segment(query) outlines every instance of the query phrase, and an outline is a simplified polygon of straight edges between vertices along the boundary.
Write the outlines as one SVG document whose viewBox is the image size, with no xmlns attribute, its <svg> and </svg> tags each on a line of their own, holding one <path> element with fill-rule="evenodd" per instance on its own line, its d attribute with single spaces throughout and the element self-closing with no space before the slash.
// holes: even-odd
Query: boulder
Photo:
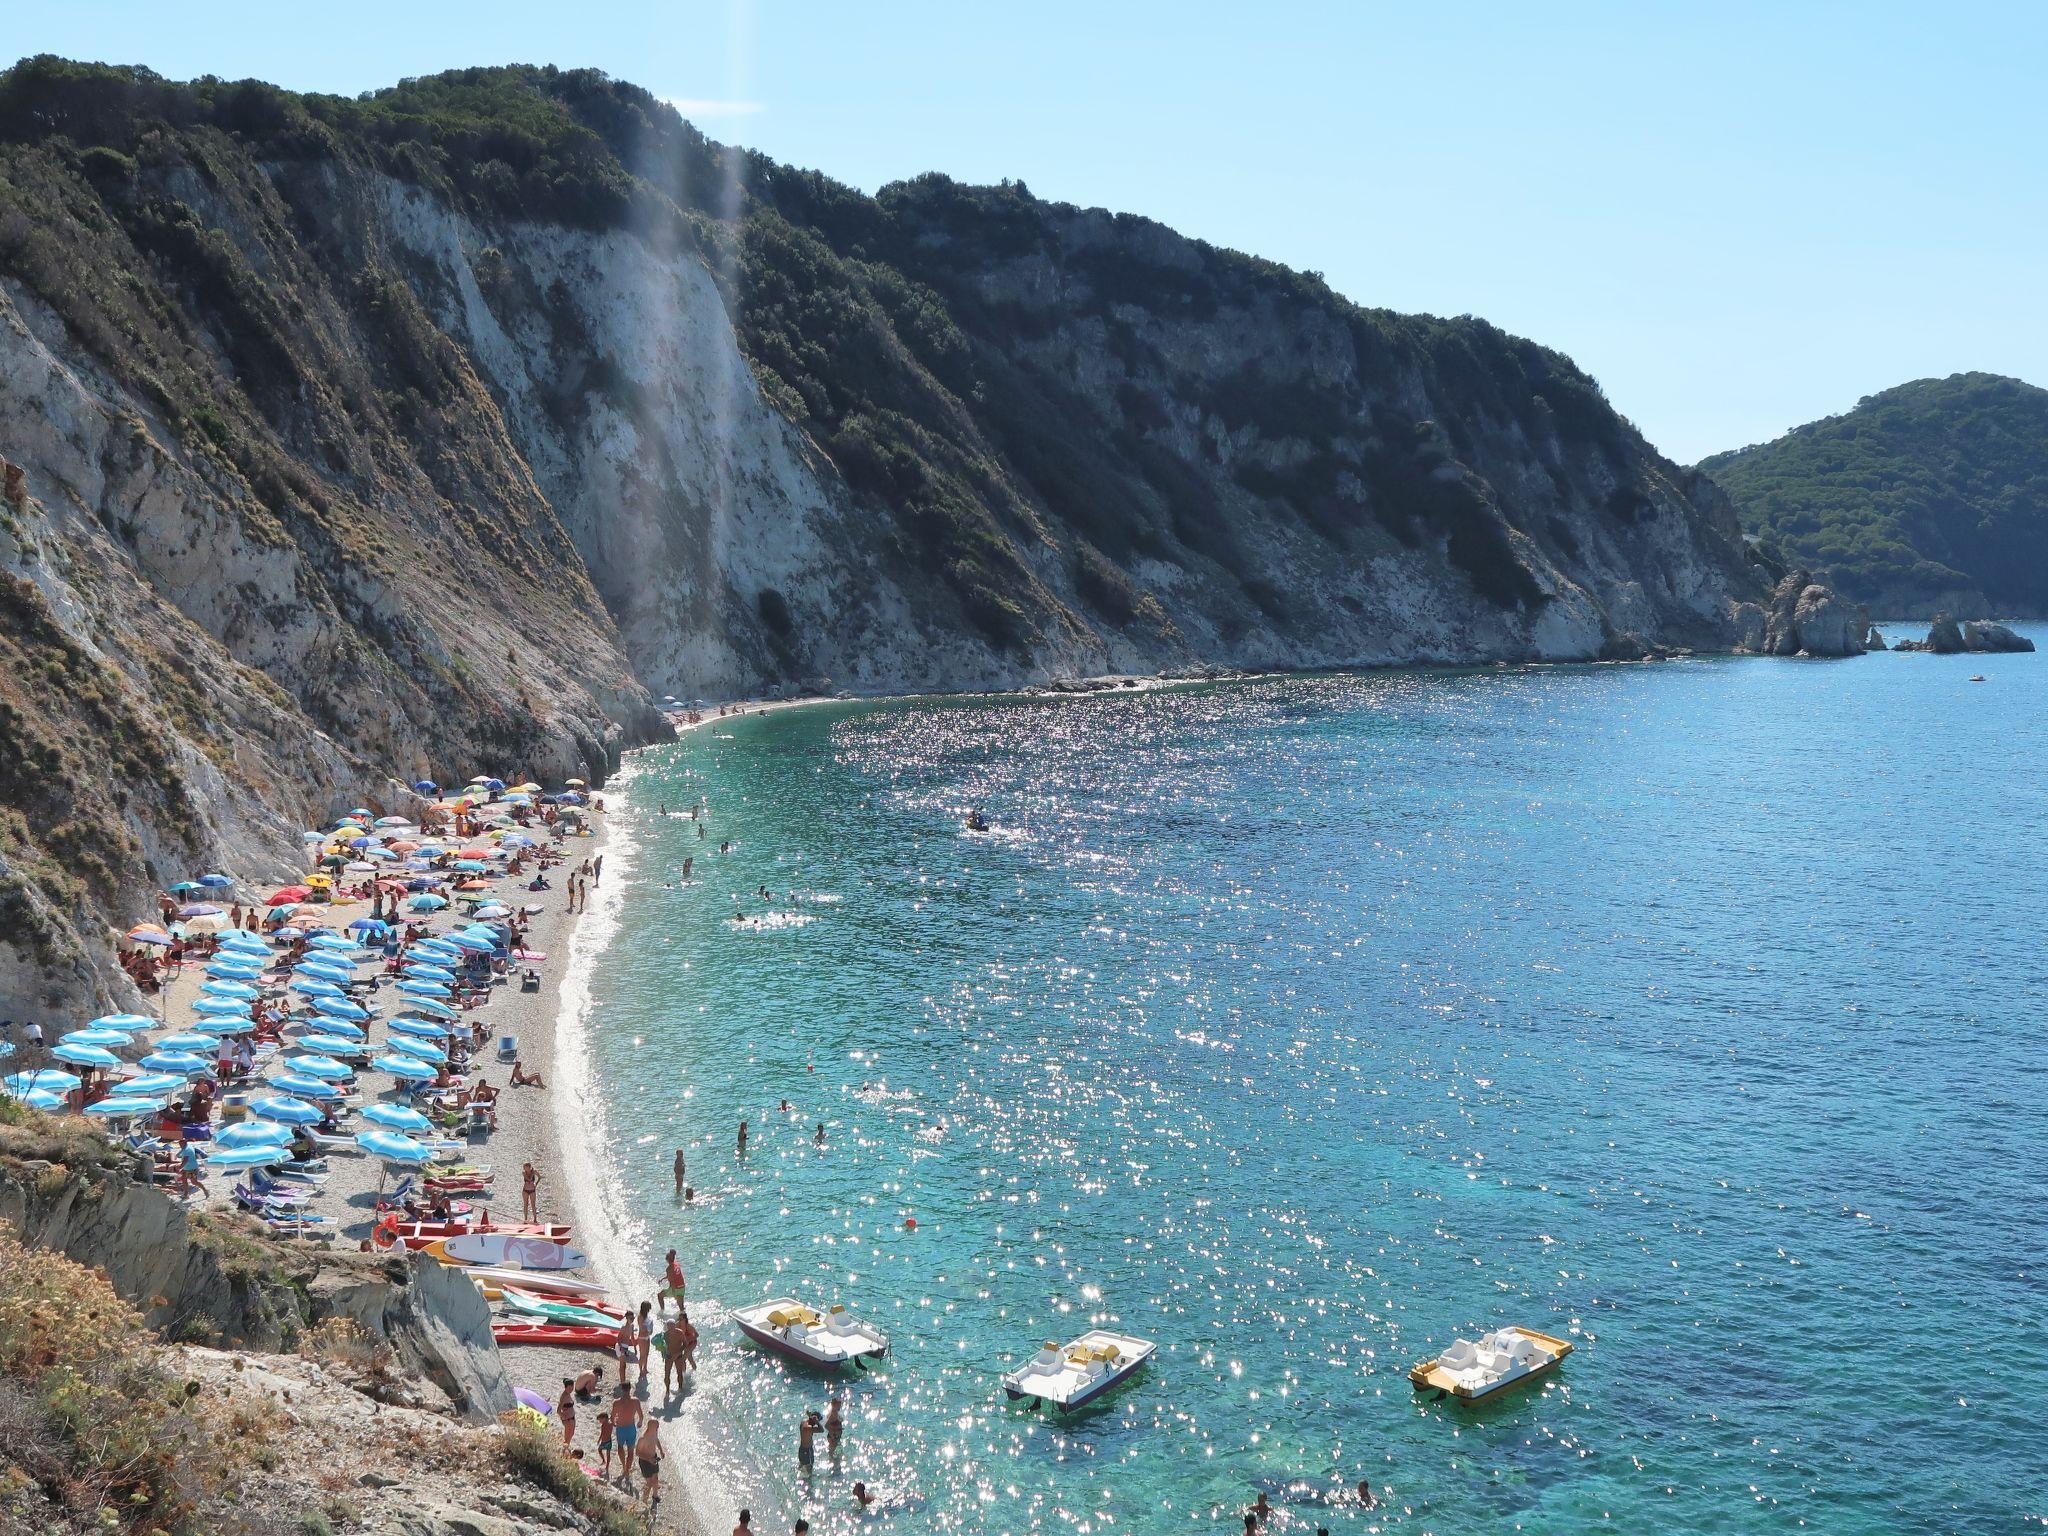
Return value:
<svg viewBox="0 0 2048 1536">
<path fill-rule="evenodd" d="M 1762 653 L 1783 656 L 1842 657 L 1862 654 L 1869 625 L 1865 611 L 1804 570 L 1791 571 L 1775 588 L 1766 617 Z"/>
<path fill-rule="evenodd" d="M 1988 621 L 1975 621 L 1963 625 L 1962 632 L 1963 643 L 1969 651 L 2005 653 L 2032 652 L 2037 648 L 2032 640 L 2018 634 L 2006 625 Z"/>
<path fill-rule="evenodd" d="M 1960 654 L 1968 648 L 1956 620 L 1949 613 L 1941 613 L 1936 616 L 1931 625 L 1928 635 L 1920 648 L 1938 654 Z"/>
<path fill-rule="evenodd" d="M 1865 650 L 1869 652 L 1881 652 L 1887 650 L 1887 643 L 1881 632 L 1875 625 L 1871 625 L 1864 641 Z"/>
</svg>

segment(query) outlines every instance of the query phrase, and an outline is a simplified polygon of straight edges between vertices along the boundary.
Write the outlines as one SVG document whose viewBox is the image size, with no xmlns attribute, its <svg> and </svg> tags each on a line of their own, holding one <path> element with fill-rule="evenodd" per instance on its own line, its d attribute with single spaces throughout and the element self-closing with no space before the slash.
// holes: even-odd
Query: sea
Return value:
<svg viewBox="0 0 2048 1536">
<path fill-rule="evenodd" d="M 701 1445 L 763 1530 L 1042 1533 L 1235 1531 L 1262 1490 L 1276 1531 L 2011 1533 L 2048 1525 L 2048 985 L 2041 906 L 2048 897 L 2048 626 L 2026 626 L 2042 655 L 1761 659 L 1295 675 L 1069 696 L 842 702 L 721 720 L 635 759 L 613 818 L 612 921 L 587 983 L 588 1152 L 651 1287 L 664 1249 L 678 1249 L 705 1347 L 689 1411 L 716 1430 Z M 835 1388 L 747 1345 L 723 1307 L 777 1295 L 846 1306 L 890 1334 L 887 1362 L 844 1380 L 846 1444 L 800 1473 L 797 1422 Z M 1151 1365 L 1102 1405 L 1068 1421 L 1008 1403 L 1000 1378 L 1037 1348 L 1099 1324 L 1156 1341 Z M 1453 1340 L 1508 1323 L 1567 1337 L 1576 1348 L 1549 1380 L 1477 1410 L 1418 1395 L 1405 1373 Z M 678 1148 L 693 1195 L 673 1193 Z"/>
</svg>

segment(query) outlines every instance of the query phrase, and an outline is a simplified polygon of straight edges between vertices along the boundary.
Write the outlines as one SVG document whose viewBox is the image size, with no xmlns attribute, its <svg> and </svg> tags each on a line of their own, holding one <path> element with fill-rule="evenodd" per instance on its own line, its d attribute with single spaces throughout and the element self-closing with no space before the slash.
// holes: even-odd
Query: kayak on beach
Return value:
<svg viewBox="0 0 2048 1536">
<path fill-rule="evenodd" d="M 570 1275 L 511 1267 L 452 1265 L 481 1287 L 487 1299 L 499 1299 L 503 1286 L 511 1285 L 530 1293 L 546 1294 L 559 1298 L 578 1298 L 600 1301 L 606 1296 L 606 1287 L 598 1282 L 578 1279 Z"/>
<path fill-rule="evenodd" d="M 559 1345 L 605 1349 L 613 1346 L 617 1331 L 611 1328 L 540 1322 L 496 1322 L 492 1329 L 494 1341 L 502 1346 L 519 1345 Z"/>
<path fill-rule="evenodd" d="M 388 1219 L 379 1222 L 372 1235 L 373 1244 L 381 1250 L 400 1243 L 410 1249 L 425 1249 L 435 1241 L 453 1237 L 497 1233 L 538 1238 L 558 1244 L 567 1244 L 572 1230 L 567 1224 L 494 1223 L 486 1219 L 475 1223 L 460 1219 L 440 1221 L 408 1221 Z"/>
<path fill-rule="evenodd" d="M 502 1287 L 501 1298 L 505 1305 L 519 1313 L 556 1323 L 617 1328 L 625 1319 L 625 1314 L 602 1308 L 590 1302 L 580 1303 L 525 1291 L 517 1287 Z"/>
<path fill-rule="evenodd" d="M 510 1265 L 539 1270 L 580 1270 L 589 1264 L 589 1256 L 575 1247 L 541 1238 L 502 1232 L 492 1232 L 433 1239 L 422 1250 L 434 1257 L 464 1265 Z"/>
</svg>

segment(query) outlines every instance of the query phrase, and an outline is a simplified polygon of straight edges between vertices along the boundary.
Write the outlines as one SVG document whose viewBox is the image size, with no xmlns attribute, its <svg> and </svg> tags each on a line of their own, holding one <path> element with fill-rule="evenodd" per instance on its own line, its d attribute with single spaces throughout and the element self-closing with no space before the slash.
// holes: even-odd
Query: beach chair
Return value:
<svg viewBox="0 0 2048 1536">
<path fill-rule="evenodd" d="M 518 1057 L 519 1051 L 516 1035 L 507 1034 L 499 1037 L 496 1050 L 497 1060 L 502 1063 L 510 1063 Z"/>
</svg>

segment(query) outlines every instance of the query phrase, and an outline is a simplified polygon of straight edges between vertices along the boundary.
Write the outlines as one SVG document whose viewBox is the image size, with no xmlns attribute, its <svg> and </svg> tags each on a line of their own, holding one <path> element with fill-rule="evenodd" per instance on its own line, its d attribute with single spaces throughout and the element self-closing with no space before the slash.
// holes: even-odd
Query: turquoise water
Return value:
<svg viewBox="0 0 2048 1536">
<path fill-rule="evenodd" d="M 705 1305 L 706 1385 L 784 1499 L 827 1531 L 1232 1531 L 1258 1487 L 1375 1482 L 1382 1510 L 1292 1506 L 1277 1530 L 2013 1532 L 2048 1518 L 2048 1295 L 2048 1113 L 2039 904 L 2048 888 L 2040 766 L 2048 743 L 2048 655 L 1317 676 L 1075 699 L 837 705 L 725 723 L 647 756 L 622 821 L 641 846 L 596 991 L 595 1062 L 620 1175 L 647 1216 L 646 1242 L 680 1247 L 697 1298 L 844 1300 L 892 1331 L 894 1359 L 850 1388 L 848 1454 L 804 1483 L 794 1469 L 795 1421 L 825 1389 L 752 1351 Z M 1005 1405 L 997 1377 L 1024 1353 L 1095 1318 L 1158 1340 L 1150 1374 L 1095 1415 L 1062 1427 Z M 1555 1383 L 1479 1413 L 1417 1400 L 1404 1369 L 1454 1337 L 1512 1320 L 1578 1341 Z M 857 1476 L 884 1492 L 886 1511 L 856 1522 L 845 1496 Z M 668 1155 L 686 1143 L 697 1202 L 673 1202 Z M 705 797 L 708 834 L 661 812 Z M 960 831 L 968 807 L 986 807 L 995 835 Z"/>
</svg>

